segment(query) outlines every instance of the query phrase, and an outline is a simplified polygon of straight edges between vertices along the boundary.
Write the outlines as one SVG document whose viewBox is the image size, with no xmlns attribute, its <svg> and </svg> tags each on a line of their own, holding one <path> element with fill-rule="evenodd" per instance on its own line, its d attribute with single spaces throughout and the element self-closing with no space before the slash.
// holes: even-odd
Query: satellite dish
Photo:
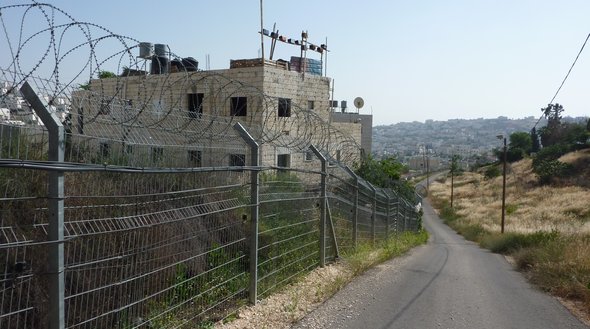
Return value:
<svg viewBox="0 0 590 329">
<path fill-rule="evenodd" d="M 356 97 L 354 100 L 354 105 L 357 109 L 357 110 L 363 107 L 364 106 L 364 102 L 363 98 L 359 97 Z"/>
</svg>

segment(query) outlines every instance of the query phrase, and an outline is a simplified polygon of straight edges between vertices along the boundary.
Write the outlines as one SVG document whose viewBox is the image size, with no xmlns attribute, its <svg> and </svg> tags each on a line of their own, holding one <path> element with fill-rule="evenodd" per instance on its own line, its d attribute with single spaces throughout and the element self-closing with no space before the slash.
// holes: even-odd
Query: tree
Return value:
<svg viewBox="0 0 590 329">
<path fill-rule="evenodd" d="M 550 146 L 558 143 L 561 138 L 563 128 L 561 121 L 562 117 L 561 114 L 564 110 L 563 106 L 557 103 L 555 104 L 548 104 L 547 108 L 542 108 L 543 115 L 547 120 L 547 126 L 542 128 L 540 132 L 543 147 Z"/>
<path fill-rule="evenodd" d="M 531 140 L 532 142 L 531 153 L 535 153 L 539 151 L 540 149 L 539 136 L 536 130 L 536 128 L 532 128 L 531 133 Z"/>
<path fill-rule="evenodd" d="M 509 162 L 515 162 L 520 160 L 526 155 L 530 154 L 533 144 L 531 137 L 532 136 L 525 132 L 514 132 L 509 137 L 510 141 L 507 149 L 506 160 Z M 504 156 L 503 149 L 495 149 L 494 152 L 500 163 L 504 161 Z"/>
<path fill-rule="evenodd" d="M 117 77 L 118 76 L 114 73 L 109 71 L 99 71 L 98 74 L 99 79 L 104 79 Z"/>
<path fill-rule="evenodd" d="M 525 132 L 513 132 L 509 137 L 509 149 L 520 149 L 526 155 L 530 154 L 532 147 L 532 142 L 531 135 Z"/>
<path fill-rule="evenodd" d="M 400 163 L 395 157 L 388 157 L 380 160 L 376 160 L 370 156 L 369 157 L 364 158 L 356 170 L 355 169 L 356 174 L 370 183 L 377 187 L 386 188 L 391 188 L 409 200 L 412 200 L 414 196 L 414 191 L 407 181 L 400 179 L 402 174 L 407 172 L 408 168 Z"/>
<path fill-rule="evenodd" d="M 356 170 L 357 175 L 358 175 L 372 184 L 376 186 L 386 188 L 391 187 L 391 182 L 399 180 L 403 173 L 407 172 L 407 167 L 403 166 L 399 161 L 393 157 L 388 157 L 380 160 L 376 160 L 370 156 L 368 156 L 362 160 L 361 164 Z"/>
</svg>

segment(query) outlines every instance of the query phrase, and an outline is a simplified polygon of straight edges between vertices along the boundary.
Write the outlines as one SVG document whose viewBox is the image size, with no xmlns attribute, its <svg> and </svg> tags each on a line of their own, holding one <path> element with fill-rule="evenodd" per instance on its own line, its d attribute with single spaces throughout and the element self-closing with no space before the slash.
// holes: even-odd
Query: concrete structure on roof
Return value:
<svg viewBox="0 0 590 329">
<path fill-rule="evenodd" d="M 372 150 L 372 115 L 368 114 L 363 114 L 347 112 L 339 112 L 335 111 L 331 113 L 331 122 L 343 130 L 347 130 L 353 124 L 360 124 L 361 127 L 360 136 L 355 136 L 357 140 L 360 139 L 361 153 L 363 156 L 367 156 L 371 154 Z"/>
</svg>

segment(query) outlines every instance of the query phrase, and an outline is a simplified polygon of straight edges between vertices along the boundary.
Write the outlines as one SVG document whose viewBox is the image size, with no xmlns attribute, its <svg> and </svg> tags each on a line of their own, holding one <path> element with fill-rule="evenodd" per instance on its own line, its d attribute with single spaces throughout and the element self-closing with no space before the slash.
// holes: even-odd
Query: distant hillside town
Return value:
<svg viewBox="0 0 590 329">
<path fill-rule="evenodd" d="M 503 116 L 493 119 L 455 119 L 444 121 L 427 120 L 423 122 L 408 122 L 373 127 L 373 155 L 379 158 L 389 156 L 394 156 L 413 170 L 421 171 L 425 170 L 428 158 L 430 171 L 448 167 L 449 159 L 454 155 L 459 155 L 463 166 L 468 167 L 474 164 L 495 161 L 491 150 L 503 146 L 497 135 L 509 136 L 513 132 L 521 131 L 528 132 L 535 126 L 539 117 L 530 116 L 522 119 L 510 119 Z M 583 117 L 565 117 L 565 121 L 579 122 L 588 119 Z M 537 128 L 547 125 L 544 117 L 538 124 Z"/>
</svg>

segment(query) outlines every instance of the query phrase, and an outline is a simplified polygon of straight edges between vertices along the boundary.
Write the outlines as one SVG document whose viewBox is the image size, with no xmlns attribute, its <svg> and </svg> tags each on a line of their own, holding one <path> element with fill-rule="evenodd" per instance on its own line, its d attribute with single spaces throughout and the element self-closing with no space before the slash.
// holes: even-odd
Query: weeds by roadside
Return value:
<svg viewBox="0 0 590 329">
<path fill-rule="evenodd" d="M 240 310 L 236 318 L 225 323 L 218 323 L 215 328 L 219 329 L 242 328 L 285 328 L 303 317 L 317 306 L 340 290 L 356 276 L 361 274 L 368 269 L 393 257 L 399 256 L 416 246 L 426 243 L 429 234 L 425 231 L 415 232 L 407 232 L 393 236 L 389 239 L 373 247 L 368 243 L 359 245 L 356 251 L 342 256 L 341 261 L 315 270 L 288 286 L 280 292 L 271 295 L 263 301 L 255 306 L 246 307 Z"/>
</svg>

